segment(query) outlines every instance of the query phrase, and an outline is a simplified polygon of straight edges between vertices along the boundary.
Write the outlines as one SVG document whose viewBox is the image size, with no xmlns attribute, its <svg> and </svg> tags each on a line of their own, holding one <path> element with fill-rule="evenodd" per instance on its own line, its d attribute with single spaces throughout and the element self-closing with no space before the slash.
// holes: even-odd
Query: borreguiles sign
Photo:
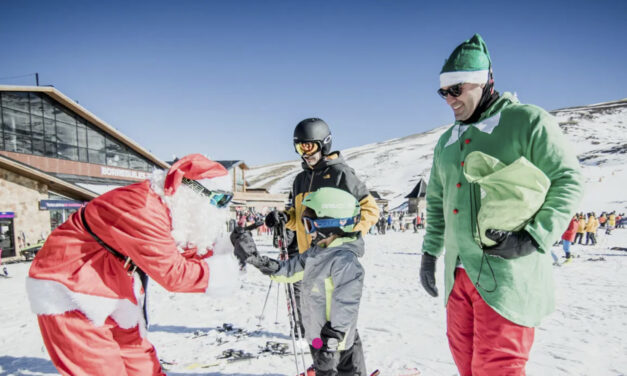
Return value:
<svg viewBox="0 0 627 376">
<path fill-rule="evenodd" d="M 146 179 L 150 176 L 147 172 L 132 170 L 121 169 L 101 166 L 101 174 L 105 176 L 112 176 L 125 178 L 142 179 Z"/>
</svg>

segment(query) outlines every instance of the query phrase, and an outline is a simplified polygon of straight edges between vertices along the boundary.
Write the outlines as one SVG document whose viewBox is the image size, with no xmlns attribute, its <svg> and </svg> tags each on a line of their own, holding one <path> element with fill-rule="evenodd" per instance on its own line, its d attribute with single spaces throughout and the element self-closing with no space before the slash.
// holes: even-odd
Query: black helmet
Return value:
<svg viewBox="0 0 627 376">
<path fill-rule="evenodd" d="M 331 133 L 328 125 L 322 120 L 318 118 L 308 118 L 298 123 L 294 130 L 293 139 L 294 144 L 302 142 L 317 142 L 323 155 L 328 155 L 331 151 Z"/>
</svg>

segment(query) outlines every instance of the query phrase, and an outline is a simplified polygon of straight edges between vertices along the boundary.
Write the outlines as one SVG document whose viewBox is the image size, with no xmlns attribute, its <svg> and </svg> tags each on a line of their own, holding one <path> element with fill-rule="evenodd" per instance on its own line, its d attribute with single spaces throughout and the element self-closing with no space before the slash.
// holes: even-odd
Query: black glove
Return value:
<svg viewBox="0 0 627 376">
<path fill-rule="evenodd" d="M 234 247 L 234 253 L 236 257 L 239 261 L 240 265 L 244 265 L 247 259 L 251 256 L 257 256 L 258 252 L 254 241 L 251 232 L 246 229 L 247 228 L 236 227 L 234 231 L 230 235 L 230 240 Z"/>
<path fill-rule="evenodd" d="M 499 257 L 506 259 L 513 259 L 525 256 L 537 251 L 538 246 L 534 239 L 524 230 L 516 232 L 505 231 L 492 229 L 487 229 L 485 234 L 488 238 L 498 243 L 491 247 L 484 248 L 484 252 L 489 255 Z"/>
<path fill-rule="evenodd" d="M 273 210 L 267 214 L 265 218 L 265 222 L 266 226 L 270 228 L 274 227 L 280 223 L 285 223 L 288 221 L 288 217 L 286 213 L 282 211 Z"/>
<path fill-rule="evenodd" d="M 321 330 L 320 335 L 323 342 L 323 346 L 321 349 L 322 351 L 333 352 L 337 351 L 340 342 L 343 340 L 345 333 L 338 330 L 332 328 L 331 324 L 328 320 Z"/>
<path fill-rule="evenodd" d="M 427 292 L 427 293 L 433 297 L 438 297 L 438 290 L 436 286 L 435 275 L 435 270 L 437 258 L 427 253 L 423 253 L 421 262 L 420 273 L 420 277 L 421 283 L 423 287 Z"/>
<path fill-rule="evenodd" d="M 279 270 L 280 266 L 279 262 L 266 256 L 261 256 L 257 255 L 255 256 L 251 256 L 246 259 L 246 262 L 252 265 L 258 269 L 262 274 L 267 275 L 271 275 L 275 273 Z"/>
</svg>

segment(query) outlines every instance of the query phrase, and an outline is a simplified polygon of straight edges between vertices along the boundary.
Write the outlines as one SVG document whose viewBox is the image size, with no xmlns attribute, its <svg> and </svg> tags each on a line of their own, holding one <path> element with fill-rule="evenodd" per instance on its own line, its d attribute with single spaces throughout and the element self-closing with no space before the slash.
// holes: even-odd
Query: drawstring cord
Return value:
<svg viewBox="0 0 627 376">
<path fill-rule="evenodd" d="M 482 256 L 479 270 L 477 278 L 475 282 L 476 288 L 480 288 L 486 292 L 490 293 L 495 292 L 498 286 L 494 271 L 490 263 L 489 259 L 483 249 L 483 244 L 481 241 L 481 229 L 478 220 L 476 220 L 478 213 L 477 205 L 477 200 L 476 187 L 477 183 L 470 183 L 471 199 L 471 214 L 470 218 L 471 222 L 471 227 L 474 231 L 475 225 L 479 235 L 479 240 L 480 248 L 482 252 Z M 489 290 L 483 287 L 479 282 L 483 267 L 484 259 L 487 264 L 490 270 L 491 275 L 494 282 L 494 286 L 493 289 Z M 476 221 L 473 225 L 473 218 Z"/>
</svg>

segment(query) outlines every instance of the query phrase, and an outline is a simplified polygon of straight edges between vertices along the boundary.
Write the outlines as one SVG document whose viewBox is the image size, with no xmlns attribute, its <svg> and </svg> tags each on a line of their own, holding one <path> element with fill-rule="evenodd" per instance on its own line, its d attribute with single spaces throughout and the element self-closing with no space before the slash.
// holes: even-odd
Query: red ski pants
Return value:
<svg viewBox="0 0 627 376">
<path fill-rule="evenodd" d="M 103 326 L 97 327 L 91 322 L 79 311 L 72 311 L 57 315 L 38 315 L 38 320 L 44 343 L 54 365 L 62 375 L 87 375 L 91 376 L 108 375 L 124 376 L 145 375 L 165 375 L 162 370 L 153 345 L 146 339 L 141 337 L 138 328 L 126 329 L 120 328 L 114 320 L 108 317 Z"/>
<path fill-rule="evenodd" d="M 534 338 L 534 328 L 521 326 L 506 319 L 496 312 L 484 301 L 467 275 L 465 269 L 457 268 L 455 274 L 455 282 L 447 303 L 447 335 L 453 358 L 461 376 L 525 376 L 525 367 Z"/>
</svg>

